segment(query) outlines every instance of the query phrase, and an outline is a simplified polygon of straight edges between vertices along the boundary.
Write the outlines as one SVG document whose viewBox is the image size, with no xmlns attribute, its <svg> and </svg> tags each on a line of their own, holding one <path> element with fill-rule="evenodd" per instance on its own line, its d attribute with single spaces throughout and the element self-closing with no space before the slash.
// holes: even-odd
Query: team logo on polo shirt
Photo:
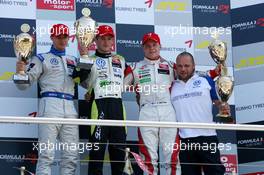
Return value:
<svg viewBox="0 0 264 175">
<path fill-rule="evenodd" d="M 194 88 L 196 87 L 200 87 L 201 83 L 201 80 L 196 80 L 193 82 Z"/>
<path fill-rule="evenodd" d="M 58 61 L 56 58 L 51 58 L 50 61 L 51 64 L 54 65 L 58 65 L 59 62 Z"/>
</svg>

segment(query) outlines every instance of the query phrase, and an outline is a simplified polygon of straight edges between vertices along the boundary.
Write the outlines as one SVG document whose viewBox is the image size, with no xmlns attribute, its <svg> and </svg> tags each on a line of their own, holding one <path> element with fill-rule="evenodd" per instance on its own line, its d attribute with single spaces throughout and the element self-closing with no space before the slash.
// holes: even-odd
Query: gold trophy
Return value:
<svg viewBox="0 0 264 175">
<path fill-rule="evenodd" d="M 33 175 L 35 174 L 29 171 L 25 169 L 27 168 L 24 166 L 19 167 L 21 168 L 17 167 L 12 167 L 15 169 L 16 169 L 20 171 L 20 175 L 25 175 L 25 172 L 31 175 Z"/>
<path fill-rule="evenodd" d="M 25 170 L 26 170 L 24 166 L 22 166 L 20 170 L 20 175 L 25 175 Z"/>
<path fill-rule="evenodd" d="M 21 27 L 21 31 L 24 32 L 20 34 L 15 37 L 13 45 L 15 54 L 18 59 L 23 61 L 26 63 L 28 63 L 28 61 L 31 57 L 35 46 L 35 41 L 33 37 L 30 34 L 26 33 L 30 31 L 30 26 L 27 24 L 23 24 Z M 21 71 L 13 75 L 13 81 L 18 84 L 29 84 L 29 78 L 25 71 Z"/>
<path fill-rule="evenodd" d="M 216 81 L 216 88 L 217 94 L 222 103 L 221 105 L 226 105 L 228 100 L 231 95 L 233 91 L 234 83 L 231 76 L 228 76 L 228 72 L 225 61 L 226 61 L 227 55 L 227 45 L 224 41 L 219 40 L 217 35 L 213 36 L 215 40 L 209 45 L 209 51 L 212 58 L 217 64 L 220 64 L 221 68 L 221 74 Z M 228 114 L 224 114 L 221 110 L 217 116 L 216 116 L 218 121 L 224 123 L 228 123 L 233 122 L 233 117 Z"/>
<path fill-rule="evenodd" d="M 129 175 L 133 175 L 134 174 L 130 159 L 129 160 L 130 148 L 126 148 L 125 151 L 125 166 L 124 167 L 123 174 Z"/>
<path fill-rule="evenodd" d="M 88 48 L 92 43 L 96 35 L 97 29 L 97 23 L 90 17 L 91 11 L 87 8 L 83 8 L 82 11 L 83 16 L 74 23 L 74 27 L 75 26 L 77 40 L 80 46 Z M 77 67 L 80 68 L 90 70 L 94 62 L 93 61 L 88 55 L 81 55 L 79 60 L 77 63 Z"/>
</svg>

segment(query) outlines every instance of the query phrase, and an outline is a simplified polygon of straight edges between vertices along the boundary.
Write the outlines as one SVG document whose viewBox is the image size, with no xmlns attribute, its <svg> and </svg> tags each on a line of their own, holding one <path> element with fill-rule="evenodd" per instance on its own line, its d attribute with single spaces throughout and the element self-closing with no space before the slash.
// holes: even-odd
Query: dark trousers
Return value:
<svg viewBox="0 0 264 175">
<path fill-rule="evenodd" d="M 125 153 L 123 150 L 125 150 L 126 134 L 126 127 L 101 126 L 91 126 L 91 136 L 89 141 L 93 143 L 99 143 L 99 150 L 91 150 L 89 154 L 90 159 L 89 166 L 88 175 L 103 175 L 103 165 L 106 147 L 108 142 L 108 151 L 110 156 L 110 160 L 112 175 L 122 175 L 124 167 Z M 100 120 L 106 119 L 125 120 L 123 105 L 121 99 L 109 98 L 101 99 L 93 101 L 92 109 L 91 114 L 92 112 L 91 118 L 94 119 L 102 119 Z"/>
<path fill-rule="evenodd" d="M 225 171 L 225 167 L 221 164 L 220 159 L 220 154 L 219 150 L 217 146 L 218 144 L 218 140 L 216 136 L 198 136 L 200 137 L 186 138 L 181 138 L 181 148 L 179 156 L 181 167 L 182 175 L 201 175 L 202 169 L 205 175 L 224 175 Z"/>
</svg>

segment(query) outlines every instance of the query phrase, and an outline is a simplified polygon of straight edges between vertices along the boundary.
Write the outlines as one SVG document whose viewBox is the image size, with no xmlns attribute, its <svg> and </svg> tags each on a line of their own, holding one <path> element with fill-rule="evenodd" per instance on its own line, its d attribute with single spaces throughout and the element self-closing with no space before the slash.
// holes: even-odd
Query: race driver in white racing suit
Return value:
<svg viewBox="0 0 264 175">
<path fill-rule="evenodd" d="M 65 49 L 68 43 L 69 37 L 69 28 L 63 24 L 56 24 L 52 26 L 50 39 L 54 42 L 49 52 L 40 54 L 32 58 L 32 59 L 27 69 L 26 73 L 29 77 L 30 84 L 17 84 L 18 88 L 23 90 L 31 85 L 34 81 L 38 81 L 40 88 L 40 96 L 38 114 L 39 117 L 57 118 L 77 118 L 77 112 L 75 108 L 73 99 L 74 93 L 74 88 L 75 84 L 74 79 L 79 72 L 77 73 L 75 68 L 76 66 L 76 58 L 65 53 Z M 46 148 L 45 150 L 39 151 L 39 154 L 36 172 L 37 175 L 51 175 L 51 164 L 53 163 L 55 150 L 52 146 L 48 147 L 48 144 L 55 144 L 57 137 L 61 143 L 70 145 L 77 144 L 79 139 L 78 125 L 43 124 L 39 124 L 38 135 L 39 133 L 39 146 L 45 144 Z M 78 149 L 67 149 L 66 147 L 61 150 L 60 175 L 75 175 L 76 168 L 78 157 Z M 17 72 L 25 70 L 26 64 L 22 61 L 17 61 Z"/>
<path fill-rule="evenodd" d="M 175 112 L 170 99 L 170 91 L 171 85 L 175 77 L 175 64 L 166 60 L 160 56 L 160 51 L 161 45 L 159 36 L 155 33 L 150 32 L 144 35 L 142 40 L 144 55 L 145 55 L 144 60 L 136 63 L 134 67 L 127 70 L 127 75 L 124 82 L 126 86 L 132 84 L 135 88 L 137 94 L 140 111 L 139 116 L 139 121 L 152 121 L 175 122 L 176 118 Z M 158 174 L 158 165 L 157 161 L 160 160 L 158 154 L 159 143 L 161 143 L 165 163 L 166 175 L 175 175 L 178 158 L 178 154 L 179 150 L 177 146 L 179 139 L 177 133 L 177 128 L 163 128 L 141 127 L 138 130 L 139 148 L 140 152 L 143 157 L 149 172 L 154 175 Z M 210 71 L 211 76 L 216 76 L 216 72 L 214 70 Z"/>
</svg>

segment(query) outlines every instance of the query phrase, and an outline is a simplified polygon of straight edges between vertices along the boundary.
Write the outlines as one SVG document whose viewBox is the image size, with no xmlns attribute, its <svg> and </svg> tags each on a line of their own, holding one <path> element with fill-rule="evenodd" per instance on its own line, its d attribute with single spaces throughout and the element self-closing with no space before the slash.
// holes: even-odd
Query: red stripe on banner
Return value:
<svg viewBox="0 0 264 175">
<path fill-rule="evenodd" d="M 112 8 L 113 6 L 113 0 L 104 0 L 103 3 L 104 6 L 108 8 Z"/>
<path fill-rule="evenodd" d="M 188 44 L 188 47 L 191 48 L 193 41 L 194 40 L 192 40 L 185 41 L 185 44 Z"/>
<path fill-rule="evenodd" d="M 154 172 L 154 166 L 153 166 L 151 161 L 151 157 L 144 143 L 141 133 L 139 128 L 138 129 L 139 146 L 139 149 L 141 153 L 145 156 L 145 164 L 148 168 L 148 169 L 152 175 Z"/>
<path fill-rule="evenodd" d="M 36 117 L 37 116 L 37 112 L 31 112 L 33 113 L 29 113 L 28 116 L 32 117 Z"/>
<path fill-rule="evenodd" d="M 148 0 L 144 3 L 147 4 L 148 4 L 148 8 L 150 8 L 152 6 L 153 0 Z"/>
<path fill-rule="evenodd" d="M 179 146 L 180 142 L 180 139 L 178 133 L 177 134 L 175 140 L 175 142 L 173 148 L 173 152 L 171 156 L 171 175 L 176 175 L 177 166 L 178 160 L 178 156 L 180 149 L 179 150 L 180 146 L 179 148 L 180 144 Z"/>
</svg>

